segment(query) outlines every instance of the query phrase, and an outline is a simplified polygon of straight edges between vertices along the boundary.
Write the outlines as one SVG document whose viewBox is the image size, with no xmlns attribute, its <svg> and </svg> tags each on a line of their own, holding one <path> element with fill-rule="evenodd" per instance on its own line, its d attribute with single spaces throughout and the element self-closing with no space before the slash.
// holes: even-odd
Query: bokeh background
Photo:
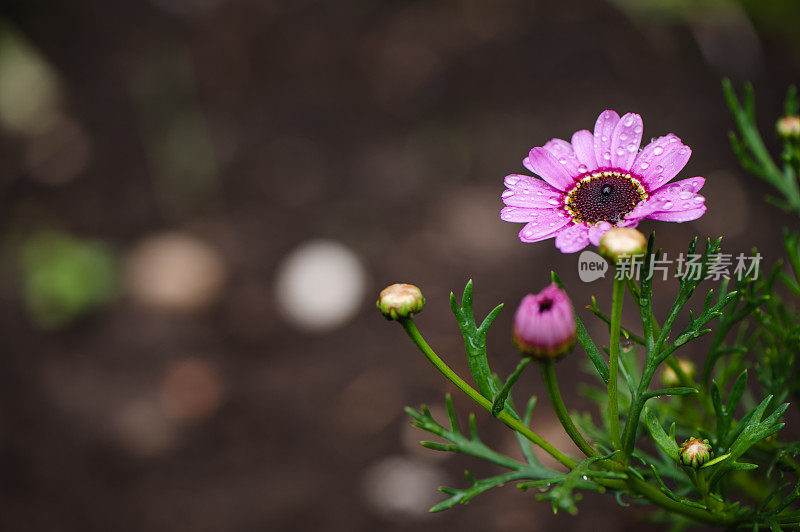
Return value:
<svg viewBox="0 0 800 532">
<path fill-rule="evenodd" d="M 522 171 L 521 160 L 531 147 L 588 127 L 606 107 L 643 114 L 646 139 L 675 131 L 695 152 L 682 176 L 705 175 L 708 214 L 689 224 L 643 224 L 669 253 L 684 251 L 689 236 L 724 236 L 730 253 L 747 252 L 758 242 L 767 263 L 777 259 L 779 227 L 797 223 L 763 203 L 764 187 L 739 169 L 725 138 L 731 122 L 721 99 L 720 77 L 754 81 L 766 139 L 777 151 L 773 128 L 787 84 L 796 82 L 800 58 L 800 6 L 791 0 L 406 2 L 275 0 L 135 0 L 6 1 L 0 13 L 0 271 L 0 526 L 4 530 L 61 531 L 452 530 L 641 529 L 636 510 L 622 511 L 610 497 L 587 495 L 577 516 L 554 516 L 547 505 L 508 486 L 441 515 L 425 511 L 441 498 L 437 485 L 462 486 L 465 467 L 480 476 L 495 470 L 468 458 L 443 456 L 417 446 L 423 434 L 410 426 L 401 408 L 426 402 L 439 413 L 447 386 L 394 325 L 382 320 L 373 306 L 378 290 L 390 282 L 414 282 L 429 299 L 418 325 L 455 368 L 466 370 L 458 331 L 448 312 L 447 294 L 474 278 L 478 313 L 545 286 L 552 268 L 560 273 L 578 306 L 609 295 L 608 283 L 580 284 L 575 255 L 560 255 L 550 242 L 523 246 L 517 239 L 518 226 L 499 221 L 503 175 Z M 505 310 L 489 337 L 493 367 L 505 375 L 518 357 L 509 341 L 511 309 Z M 578 392 L 586 377 L 578 352 L 557 367 L 570 408 L 590 407 Z M 565 439 L 544 398 L 535 416 L 535 430 L 564 446 Z M 478 416 L 484 439 L 513 454 L 513 438 L 487 416 Z M 535 371 L 519 384 L 519 394 L 544 394 Z M 457 397 L 462 416 L 472 407 Z M 600 338 L 604 328 L 586 316 Z"/>
</svg>

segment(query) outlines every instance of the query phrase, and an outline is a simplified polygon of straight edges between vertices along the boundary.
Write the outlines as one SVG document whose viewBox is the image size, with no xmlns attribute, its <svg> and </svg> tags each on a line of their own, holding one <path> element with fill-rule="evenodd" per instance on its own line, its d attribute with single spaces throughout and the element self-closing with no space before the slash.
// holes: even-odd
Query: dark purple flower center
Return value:
<svg viewBox="0 0 800 532">
<path fill-rule="evenodd" d="M 604 221 L 615 224 L 622 220 L 640 201 L 647 198 L 647 192 L 638 178 L 626 172 L 618 170 L 597 170 L 584 176 L 578 180 L 572 189 L 567 192 L 565 203 L 566 208 L 576 223 L 584 222 L 590 224 L 594 224 Z"/>
<path fill-rule="evenodd" d="M 552 306 L 553 305 L 553 301 L 549 299 L 545 299 L 539 303 L 539 308 L 540 312 L 544 312 L 549 310 Z"/>
</svg>

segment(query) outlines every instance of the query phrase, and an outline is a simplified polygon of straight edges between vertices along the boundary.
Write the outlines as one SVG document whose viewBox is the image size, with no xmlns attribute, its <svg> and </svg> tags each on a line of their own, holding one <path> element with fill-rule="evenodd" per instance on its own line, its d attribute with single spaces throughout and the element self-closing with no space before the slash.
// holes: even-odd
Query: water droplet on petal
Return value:
<svg viewBox="0 0 800 532">
<path fill-rule="evenodd" d="M 640 168 L 643 170 L 645 170 L 649 167 L 649 163 L 647 162 L 643 162 L 640 164 Z"/>
<path fill-rule="evenodd" d="M 511 177 L 511 176 L 506 178 L 506 183 L 511 186 L 515 185 L 518 183 L 519 179 L 518 177 Z"/>
<path fill-rule="evenodd" d="M 700 204 L 704 203 L 704 200 L 705 198 L 701 196 L 696 196 L 693 200 L 695 204 Z"/>
<path fill-rule="evenodd" d="M 578 167 L 578 171 L 582 173 L 584 173 L 588 171 L 588 167 L 584 164 L 580 164 Z"/>
<path fill-rule="evenodd" d="M 664 150 L 663 149 L 661 146 L 656 146 L 653 151 L 654 155 L 658 156 L 658 155 L 662 154 Z"/>
<path fill-rule="evenodd" d="M 673 204 L 673 202 L 668 200 L 664 202 L 663 207 L 664 209 L 668 209 L 672 208 Z"/>
<path fill-rule="evenodd" d="M 615 151 L 618 156 L 622 156 L 624 154 L 624 150 L 622 147 L 618 147 Z"/>
<path fill-rule="evenodd" d="M 633 121 L 633 117 L 629 115 L 626 118 L 624 121 L 624 125 L 629 127 L 630 126 L 632 125 Z"/>
<path fill-rule="evenodd" d="M 554 197 L 555 198 L 550 198 L 548 201 L 549 204 L 556 206 L 558 206 L 560 203 L 559 199 Z"/>
<path fill-rule="evenodd" d="M 603 158 L 607 160 L 610 160 L 611 158 L 611 153 L 607 151 L 603 153 Z"/>
<path fill-rule="evenodd" d="M 567 159 L 565 157 L 562 157 L 558 159 L 560 164 L 565 164 L 567 163 Z"/>
<path fill-rule="evenodd" d="M 655 168 L 655 172 L 656 174 L 660 174 L 664 171 L 664 167 L 662 166 L 656 166 Z"/>
<path fill-rule="evenodd" d="M 508 189 L 504 191 L 501 196 L 503 198 L 507 198 L 514 195 L 514 191 L 509 189 Z"/>
<path fill-rule="evenodd" d="M 689 199 L 692 197 L 692 193 L 688 191 L 683 191 L 679 193 L 679 198 L 684 200 Z"/>
</svg>

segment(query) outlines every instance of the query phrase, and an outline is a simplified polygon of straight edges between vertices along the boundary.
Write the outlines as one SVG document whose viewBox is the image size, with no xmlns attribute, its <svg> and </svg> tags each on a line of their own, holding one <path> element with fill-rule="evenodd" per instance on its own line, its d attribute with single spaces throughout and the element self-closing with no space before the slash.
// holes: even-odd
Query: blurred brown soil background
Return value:
<svg viewBox="0 0 800 532">
<path fill-rule="evenodd" d="M 464 486 L 463 469 L 485 476 L 496 470 L 468 458 L 443 456 L 417 446 L 424 434 L 410 427 L 401 408 L 425 402 L 440 413 L 447 386 L 394 325 L 383 321 L 373 306 L 378 290 L 393 281 L 419 284 L 429 301 L 417 324 L 450 364 L 466 371 L 459 333 L 449 313 L 447 295 L 473 277 L 477 313 L 484 314 L 500 300 L 508 304 L 489 336 L 491 363 L 504 376 L 517 364 L 508 333 L 513 308 L 525 293 L 543 288 L 552 268 L 560 273 L 577 306 L 610 299 L 609 283 L 580 284 L 575 255 L 561 255 L 551 241 L 524 246 L 516 238 L 519 226 L 499 221 L 503 175 L 524 172 L 520 161 L 531 147 L 591 126 L 603 108 L 642 114 L 646 139 L 674 131 L 695 153 L 681 177 L 706 176 L 707 215 L 692 224 L 643 224 L 670 254 L 680 253 L 691 236 L 725 236 L 725 250 L 736 255 L 757 244 L 769 264 L 778 257 L 779 228 L 797 222 L 763 203 L 764 187 L 740 170 L 725 137 L 731 123 L 721 98 L 720 77 L 754 81 L 765 136 L 776 151 L 773 128 L 787 84 L 797 81 L 800 52 L 797 4 L 724 1 L 652 6 L 636 2 L 428 2 L 185 0 L 44 2 L 6 2 L 0 14 L 0 203 L 3 243 L 0 320 L 5 347 L 0 362 L 0 529 L 41 531 L 546 530 L 639 530 L 641 512 L 619 508 L 610 496 L 586 495 L 576 516 L 553 516 L 548 506 L 508 485 L 440 515 L 425 513 L 441 497 L 437 485 Z M 562 445 L 567 445 L 535 372 L 529 371 L 516 392 L 541 396 L 533 428 Z M 556 368 L 570 409 L 590 408 L 578 389 L 589 382 L 579 349 Z M 513 437 L 486 415 L 477 416 L 484 439 L 513 454 Z M 655 306 L 663 313 L 674 286 L 666 282 Z M 473 408 L 458 396 L 456 405 L 463 418 Z M 602 339 L 603 327 L 587 315 L 593 333 Z"/>
</svg>

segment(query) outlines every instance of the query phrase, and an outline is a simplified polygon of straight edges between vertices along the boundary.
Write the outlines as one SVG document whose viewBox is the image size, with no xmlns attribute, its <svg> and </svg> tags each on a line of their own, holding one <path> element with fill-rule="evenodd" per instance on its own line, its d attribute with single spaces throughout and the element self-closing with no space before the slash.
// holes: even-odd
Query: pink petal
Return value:
<svg viewBox="0 0 800 532">
<path fill-rule="evenodd" d="M 651 192 L 656 190 L 676 176 L 681 171 L 688 161 L 691 155 L 691 149 L 687 146 L 683 145 L 678 137 L 672 134 L 668 134 L 653 141 L 641 151 L 635 160 L 631 171 L 643 178 L 644 183 Z"/>
<path fill-rule="evenodd" d="M 685 211 L 698 209 L 705 201 L 704 197 L 696 193 L 704 184 L 705 179 L 701 177 L 696 177 L 669 184 L 659 189 L 649 197 L 638 204 L 626 217 L 630 219 L 634 218 L 651 217 L 652 213 Z"/>
<path fill-rule="evenodd" d="M 602 237 L 613 226 L 608 222 L 604 221 L 590 226 L 588 231 L 589 241 L 595 246 L 599 245 L 599 242 Z"/>
<path fill-rule="evenodd" d="M 587 130 L 582 130 L 574 133 L 571 140 L 574 152 L 580 163 L 587 167 L 586 171 L 592 171 L 598 168 L 594 150 L 594 138 L 591 132 Z"/>
<path fill-rule="evenodd" d="M 561 205 L 563 193 L 553 188 L 545 181 L 528 176 L 513 174 L 505 177 L 504 183 L 507 188 L 502 194 L 502 198 L 505 205 L 517 207 L 536 208 L 552 208 Z"/>
<path fill-rule="evenodd" d="M 571 174 L 566 167 L 566 158 L 564 165 L 549 152 L 549 151 L 542 147 L 534 147 L 529 154 L 529 161 L 533 172 L 537 174 L 554 187 L 562 191 L 572 185 L 577 174 Z"/>
<path fill-rule="evenodd" d="M 599 168 L 611 167 L 611 148 L 614 131 L 620 119 L 619 115 L 614 110 L 606 110 L 601 113 L 596 122 L 594 132 L 594 147 L 595 157 Z"/>
<path fill-rule="evenodd" d="M 667 184 L 658 189 L 653 195 L 659 195 L 672 191 L 676 193 L 688 193 L 695 194 L 705 185 L 705 178 L 697 176 L 697 177 L 690 178 Z M 686 199 L 685 194 L 683 199 Z"/>
<path fill-rule="evenodd" d="M 531 221 L 520 231 L 519 236 L 520 240 L 524 242 L 534 242 L 550 238 L 564 226 L 571 221 L 571 217 L 561 210 L 539 210 L 537 218 Z"/>
<path fill-rule="evenodd" d="M 701 217 L 706 211 L 705 205 L 695 209 L 679 211 L 675 211 L 659 212 L 649 215 L 648 218 L 659 221 L 676 222 L 683 222 L 695 220 Z"/>
<path fill-rule="evenodd" d="M 566 169 L 571 176 L 577 176 L 583 173 L 579 168 L 580 164 L 581 164 L 576 155 L 571 144 L 561 139 L 552 139 L 542 147 L 550 152 Z"/>
<path fill-rule="evenodd" d="M 634 209 L 625 216 L 625 220 L 638 220 L 648 216 L 652 213 L 660 210 L 662 206 L 659 200 L 655 199 L 655 201 L 652 196 L 639 202 L 634 208 Z"/>
<path fill-rule="evenodd" d="M 633 113 L 627 113 L 618 122 L 612 136 L 611 149 L 611 163 L 613 167 L 625 170 L 630 170 L 640 146 L 643 128 L 642 120 L 640 115 Z"/>
<path fill-rule="evenodd" d="M 530 158 L 526 156 L 523 160 L 522 163 L 524 167 L 528 170 L 532 172 L 534 172 L 534 170 L 530 162 Z"/>
<path fill-rule="evenodd" d="M 502 220 L 509 222 L 529 222 L 538 220 L 544 218 L 552 217 L 554 212 L 563 212 L 559 209 L 548 208 L 544 209 L 509 206 L 502 208 L 500 216 Z"/>
<path fill-rule="evenodd" d="M 586 247 L 589 243 L 589 231 L 587 226 L 581 223 L 570 226 L 560 231 L 556 237 L 555 244 L 558 249 L 564 253 L 574 253 Z"/>
<path fill-rule="evenodd" d="M 553 138 L 543 146 L 546 149 L 551 153 L 557 158 L 561 156 L 565 156 L 569 157 L 575 155 L 572 145 L 568 142 L 564 140 L 556 138 Z"/>
<path fill-rule="evenodd" d="M 636 218 L 634 219 L 625 219 L 620 221 L 616 223 L 616 227 L 630 227 L 635 228 L 641 220 L 642 219 Z"/>
</svg>

